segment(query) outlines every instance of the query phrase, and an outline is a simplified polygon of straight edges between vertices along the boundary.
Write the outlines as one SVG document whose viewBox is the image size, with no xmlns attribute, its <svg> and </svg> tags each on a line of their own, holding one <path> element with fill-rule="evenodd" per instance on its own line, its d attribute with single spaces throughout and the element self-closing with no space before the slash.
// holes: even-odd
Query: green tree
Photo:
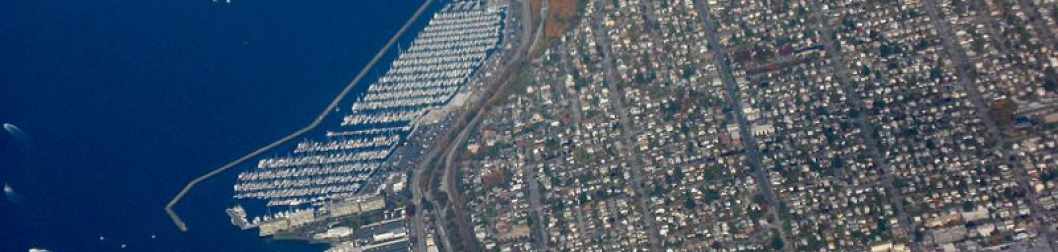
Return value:
<svg viewBox="0 0 1058 252">
<path fill-rule="evenodd" d="M 777 231 L 776 230 L 772 230 L 771 239 L 771 245 L 772 249 L 776 250 L 780 250 L 784 248 L 785 245 L 781 237 Z"/>
</svg>

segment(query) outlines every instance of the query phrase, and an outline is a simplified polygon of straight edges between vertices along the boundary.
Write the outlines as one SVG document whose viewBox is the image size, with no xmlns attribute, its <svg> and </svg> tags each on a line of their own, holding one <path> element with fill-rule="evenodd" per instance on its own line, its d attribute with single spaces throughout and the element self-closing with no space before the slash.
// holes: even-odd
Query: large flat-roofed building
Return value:
<svg viewBox="0 0 1058 252">
<path fill-rule="evenodd" d="M 385 201 L 383 197 L 376 195 L 357 197 L 341 201 L 337 201 L 327 205 L 327 208 L 331 217 L 338 217 L 359 214 L 365 212 L 380 210 L 385 207 Z"/>
</svg>

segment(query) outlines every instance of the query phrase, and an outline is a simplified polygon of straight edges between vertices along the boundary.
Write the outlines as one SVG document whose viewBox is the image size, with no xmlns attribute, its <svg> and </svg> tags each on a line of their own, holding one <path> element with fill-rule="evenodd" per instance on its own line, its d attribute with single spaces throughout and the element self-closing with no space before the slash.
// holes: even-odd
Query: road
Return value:
<svg viewBox="0 0 1058 252">
<path fill-rule="evenodd" d="M 519 53 L 511 62 L 511 66 L 504 69 L 500 75 L 506 77 L 498 79 L 499 81 L 488 86 L 492 87 L 499 85 L 498 89 L 490 93 L 494 95 L 483 101 L 484 106 L 479 106 L 470 122 L 461 127 L 452 128 L 461 130 L 456 137 L 446 148 L 444 164 L 444 178 L 446 186 L 446 192 L 456 215 L 448 218 L 457 218 L 460 228 L 461 237 L 467 242 L 477 243 L 474 237 L 473 225 L 469 221 L 469 215 L 466 214 L 464 197 L 457 186 L 455 171 L 459 167 L 454 165 L 465 142 L 493 105 L 509 94 L 499 90 L 506 90 L 510 82 L 510 77 L 517 72 L 513 71 L 517 69 L 514 64 L 524 64 L 523 59 L 530 56 Z M 530 46 L 525 53 L 534 52 L 540 41 L 548 12 L 548 1 L 543 1 L 539 14 L 540 20 L 536 20 L 537 26 L 534 32 L 532 41 L 524 45 Z M 536 239 L 536 245 L 546 251 L 546 239 Z M 530 187 L 536 184 L 536 180 L 530 180 Z M 525 8 L 523 13 L 531 13 L 531 9 Z"/>
<path fill-rule="evenodd" d="M 459 225 L 461 236 L 468 243 L 476 243 L 474 236 L 473 226 L 469 223 L 469 217 L 465 210 L 465 201 L 463 195 L 456 186 L 455 170 L 459 168 L 454 164 L 465 142 L 493 105 L 509 94 L 501 90 L 506 90 L 510 82 L 510 77 L 516 73 L 516 65 L 512 65 L 504 69 L 501 75 L 507 77 L 487 86 L 494 87 L 499 84 L 499 88 L 491 92 L 492 96 L 478 104 L 485 105 L 478 107 L 469 123 L 452 129 L 461 129 L 456 137 L 446 148 L 444 163 L 444 178 L 446 182 L 446 191 L 456 216 L 452 216 L 448 218 L 460 218 L 456 220 Z M 529 46 L 525 53 L 534 52 L 533 48 L 537 47 L 544 27 L 545 19 L 537 20 L 537 25 L 531 42 L 524 44 Z M 547 17 L 548 2 L 544 0 L 538 17 Z M 530 56 L 519 53 L 511 63 L 516 64 L 524 64 L 523 59 Z M 546 249 L 546 242 L 541 245 Z M 526 12 L 532 12 L 527 7 Z"/>
<path fill-rule="evenodd" d="M 598 10 L 594 12 L 595 16 L 591 18 L 593 28 L 596 32 L 592 33 L 596 36 L 596 41 L 602 46 L 603 64 L 605 71 L 606 84 L 610 90 L 610 99 L 621 123 L 621 129 L 623 144 L 618 145 L 618 152 L 630 159 L 631 163 L 627 164 L 630 169 L 632 188 L 636 193 L 635 201 L 644 222 L 651 248 L 651 251 L 663 251 L 663 245 L 654 214 L 647 202 L 647 195 L 642 188 L 644 175 L 642 170 L 644 165 L 639 157 L 632 152 L 631 147 L 635 142 L 633 131 L 633 123 L 623 103 L 622 93 L 619 86 L 612 56 L 612 46 L 603 24 L 606 12 Z M 598 6 L 603 9 L 611 4 L 612 1 L 600 0 L 603 4 Z"/>
<path fill-rule="evenodd" d="M 1046 218 L 1040 214 L 1045 212 L 1039 204 L 1038 196 L 1031 186 L 1032 184 L 1027 172 L 1028 168 L 1020 165 L 1015 161 L 1017 157 L 1012 151 L 1010 139 L 1003 134 L 989 113 L 989 106 L 984 100 L 974 83 L 974 76 L 972 63 L 965 52 L 951 38 L 957 38 L 950 25 L 941 13 L 935 0 L 924 0 L 923 5 L 931 19 L 948 56 L 954 58 L 957 65 L 958 83 L 969 95 L 979 117 L 984 121 L 991 139 L 996 142 L 995 146 L 1001 154 L 998 165 L 1007 165 L 1016 170 L 1018 183 L 1022 190 L 1026 192 L 1028 196 L 1026 200 L 1029 204 L 1036 222 L 1042 224 Z M 1052 248 L 1057 237 L 1052 230 L 1045 228 L 1039 228 L 1038 231 Z"/>
<path fill-rule="evenodd" d="M 417 210 L 416 214 L 412 218 L 412 230 L 413 234 L 416 239 L 415 246 L 415 251 L 426 251 L 425 239 L 426 235 L 424 219 L 427 210 L 423 208 L 422 187 L 419 182 L 420 178 L 424 178 L 422 175 L 422 168 L 416 167 L 413 171 L 412 179 L 410 179 L 412 196 L 411 203 Z M 426 163 L 426 159 L 422 159 L 420 164 Z M 435 155 L 435 151 L 430 151 L 431 155 Z"/>
<path fill-rule="evenodd" d="M 874 133 L 876 130 L 873 125 L 867 123 L 865 118 L 867 111 L 860 93 L 855 88 L 855 84 L 851 81 L 848 67 L 840 49 L 840 43 L 833 40 L 835 33 L 833 29 L 834 25 L 822 11 L 815 11 L 813 14 L 821 28 L 824 48 L 830 58 L 836 77 L 854 110 L 859 112 L 852 119 L 859 129 L 866 145 L 867 154 L 876 161 L 877 168 L 882 172 L 881 184 L 889 194 L 888 201 L 894 206 L 897 217 L 901 227 L 898 236 L 908 237 L 914 229 L 913 223 L 904 210 L 903 198 L 902 193 L 893 186 L 893 176 L 895 172 L 881 153 L 884 149 L 879 142 Z M 820 0 L 812 0 L 816 10 L 822 10 Z"/>
<path fill-rule="evenodd" d="M 536 233 L 536 237 L 533 239 L 534 247 L 540 251 L 550 251 L 548 243 L 548 235 L 546 231 L 546 225 L 543 209 L 543 198 L 539 186 L 539 182 L 537 179 L 537 169 L 532 165 L 526 164 L 524 167 L 528 186 L 526 189 L 528 192 L 530 208 L 530 214 L 536 224 L 532 227 Z M 532 43 L 533 47 L 538 46 L 540 37 L 543 36 L 546 18 L 549 14 L 549 1 L 542 0 L 542 6 L 539 14 L 541 19 L 538 25 L 534 39 Z M 530 48 L 528 52 L 534 52 L 533 48 Z M 525 164 L 524 161 L 519 163 Z"/>
<path fill-rule="evenodd" d="M 506 65 L 500 68 L 498 74 L 485 85 L 486 90 L 475 104 L 480 106 L 469 104 L 464 108 L 477 108 L 471 120 L 467 121 L 465 116 L 473 111 L 462 112 L 457 115 L 455 120 L 459 120 L 454 127 L 449 128 L 448 133 L 440 135 L 434 146 L 420 161 L 413 172 L 413 181 L 417 181 L 412 188 L 412 203 L 420 206 L 423 199 L 434 201 L 429 197 L 423 197 L 424 193 L 429 195 L 430 187 L 428 172 L 435 166 L 434 161 L 441 157 L 445 157 L 443 164 L 447 174 L 451 171 L 450 161 L 455 150 L 460 149 L 459 143 L 465 141 L 474 125 L 479 122 L 489 105 L 502 98 L 513 74 L 520 70 L 525 63 L 525 58 L 531 43 L 530 38 L 534 38 L 532 33 L 531 11 L 528 0 L 522 0 L 520 8 L 522 13 L 521 21 L 522 27 L 521 41 L 517 48 L 511 52 L 511 58 Z M 417 237 L 425 237 L 424 216 L 418 213 L 412 221 L 413 231 Z M 423 239 L 418 239 L 416 247 L 422 249 L 417 251 L 426 251 Z M 456 184 L 451 182 L 455 178 L 446 178 L 450 187 Z M 459 212 L 454 211 L 456 215 L 465 216 Z M 445 191 L 454 192 L 453 187 Z M 473 236 L 463 238 L 474 240 Z M 438 220 L 434 222 L 441 223 L 445 220 Z M 455 138 L 449 138 L 455 133 Z M 452 246 L 445 246 L 450 250 Z M 434 211 L 442 211 L 440 208 Z"/>
<path fill-rule="evenodd" d="M 772 222 L 781 222 L 777 209 L 780 204 L 771 187 L 771 183 L 766 172 L 763 167 L 757 141 L 749 128 L 753 125 L 745 118 L 743 107 L 739 98 L 737 82 L 733 76 L 727 49 L 720 43 L 716 21 L 710 15 L 708 2 L 703 0 L 695 0 L 695 6 L 698 10 L 703 22 L 705 23 L 708 42 L 714 57 L 714 62 L 720 67 L 719 71 L 727 93 L 725 99 L 732 110 L 732 115 L 739 125 L 739 133 L 743 141 L 745 150 L 752 169 L 752 174 L 770 207 L 768 209 Z M 782 228 L 776 228 L 784 244 L 784 251 L 792 251 L 792 244 Z"/>
<path fill-rule="evenodd" d="M 573 116 L 572 119 L 572 123 L 577 129 L 575 130 L 582 133 L 587 131 L 582 123 L 584 116 L 581 110 L 582 105 L 579 94 L 575 87 L 571 88 L 564 87 L 563 85 L 562 89 L 566 89 L 567 94 L 571 96 L 570 100 L 572 101 L 571 107 Z M 566 73 L 572 73 L 576 71 L 571 64 L 572 63 L 567 54 L 568 50 L 565 43 L 560 43 L 558 49 L 563 69 L 566 69 L 562 71 Z M 583 214 L 579 211 L 574 211 L 574 217 L 577 228 L 577 230 L 587 230 L 584 220 Z M 541 225 L 541 232 L 545 232 L 543 226 Z M 576 143 L 577 139 L 572 139 Z"/>
<path fill-rule="evenodd" d="M 547 242 L 548 238 L 546 227 L 543 199 L 539 185 L 536 164 L 526 164 L 525 168 L 526 175 L 529 179 L 527 189 L 529 193 L 529 202 L 532 216 L 538 221 L 534 228 L 540 240 L 534 240 L 537 248 L 543 248 L 542 251 L 551 251 Z M 554 90 L 562 89 L 566 91 L 567 99 L 572 101 L 569 107 L 573 115 L 571 125 L 579 130 L 582 126 L 581 122 L 583 117 L 580 107 L 581 106 L 579 96 L 575 89 L 565 87 L 565 85 L 558 81 L 554 81 L 549 83 Z M 573 69 L 570 65 L 565 44 L 559 44 L 557 50 L 560 58 L 559 63 L 564 70 L 561 72 L 568 73 L 572 73 Z M 538 163 L 538 165 L 551 165 L 554 163 L 546 161 Z M 579 211 L 576 216 L 580 218 Z"/>
<path fill-rule="evenodd" d="M 549 3 L 551 1 L 545 0 L 541 0 L 541 8 L 538 16 L 540 20 L 534 20 L 537 24 L 533 37 L 532 43 L 530 43 L 530 47 L 527 52 L 536 52 L 538 46 L 538 43 L 544 32 L 545 23 L 547 19 L 548 15 Z M 528 3 L 529 0 L 523 0 Z M 546 44 L 541 46 L 547 46 Z"/>
<path fill-rule="evenodd" d="M 1045 24 L 1039 11 L 1039 7 L 1030 0 L 1017 0 L 1022 10 L 1024 10 L 1033 26 L 1037 28 L 1037 32 L 1044 42 L 1048 43 L 1048 45 L 1044 46 L 1052 49 L 1058 48 L 1058 43 L 1056 43 L 1053 31 L 1050 27 Z"/>
</svg>

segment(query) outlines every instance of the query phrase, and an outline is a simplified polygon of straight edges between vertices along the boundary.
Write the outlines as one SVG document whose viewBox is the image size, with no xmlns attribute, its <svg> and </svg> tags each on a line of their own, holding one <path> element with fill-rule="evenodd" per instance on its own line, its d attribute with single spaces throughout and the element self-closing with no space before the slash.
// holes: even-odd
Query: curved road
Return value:
<svg viewBox="0 0 1058 252">
<path fill-rule="evenodd" d="M 522 14 L 521 21 L 522 25 L 521 44 L 513 51 L 511 60 L 504 66 L 499 69 L 500 74 L 486 85 L 488 87 L 477 102 L 477 110 L 463 112 L 456 116 L 460 121 L 446 133 L 441 135 L 442 138 L 435 141 L 435 147 L 423 157 L 413 172 L 412 203 L 417 205 L 420 210 L 423 199 L 431 202 L 434 206 L 438 206 L 428 194 L 430 193 L 429 169 L 439 157 L 445 159 L 437 161 L 450 161 L 451 150 L 457 149 L 457 144 L 467 137 L 470 129 L 479 122 L 489 104 L 494 103 L 503 95 L 512 74 L 525 65 L 525 58 L 529 51 L 529 47 L 534 43 L 530 39 L 535 38 L 532 27 L 531 11 L 527 0 L 522 0 L 520 6 Z M 412 218 L 413 232 L 418 239 L 415 246 L 419 251 L 425 251 L 424 239 L 426 232 L 423 214 L 417 214 Z M 447 185 L 454 186 L 453 176 L 446 176 Z M 468 113 L 474 113 L 472 119 L 467 120 Z M 442 167 L 448 167 L 448 163 L 441 162 Z M 456 200 L 450 195 L 449 200 Z M 455 190 L 449 188 L 449 193 Z M 443 228 L 436 225 L 435 228 Z M 446 249 L 450 249 L 449 245 Z"/>
<path fill-rule="evenodd" d="M 456 167 L 452 165 L 455 161 L 457 151 L 469 137 L 471 132 L 475 129 L 488 111 L 491 106 L 508 94 L 502 91 L 495 91 L 492 97 L 483 103 L 486 106 L 480 106 L 469 123 L 461 129 L 460 133 L 456 136 L 455 141 L 451 142 L 447 148 L 443 165 L 444 168 L 445 190 L 455 210 L 456 216 L 450 216 L 450 218 L 461 218 L 466 225 L 470 225 L 467 216 L 464 212 L 465 202 L 462 193 L 458 191 L 455 173 Z M 529 47 L 526 52 L 527 54 L 535 51 L 541 38 L 549 7 L 549 1 L 544 0 L 542 3 L 537 24 L 532 41 L 528 43 Z M 535 239 L 537 248 L 547 251 L 546 239 L 542 237 Z M 473 235 L 473 226 L 465 226 L 460 230 L 464 237 Z M 501 78 L 500 83 L 501 87 L 497 90 L 506 90 L 510 82 L 508 78 Z M 521 69 L 514 67 L 521 58 L 516 55 L 516 60 L 512 61 L 512 65 L 510 69 Z M 508 70 L 507 75 L 503 75 L 509 77 L 512 72 Z M 527 8 L 525 14 L 533 11 Z M 523 34 L 527 36 L 530 34 Z"/>
</svg>

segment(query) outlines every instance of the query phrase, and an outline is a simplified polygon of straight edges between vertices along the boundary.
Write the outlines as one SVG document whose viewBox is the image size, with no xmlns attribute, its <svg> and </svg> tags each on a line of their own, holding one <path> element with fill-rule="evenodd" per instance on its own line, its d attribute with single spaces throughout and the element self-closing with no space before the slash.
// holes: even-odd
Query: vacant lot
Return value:
<svg viewBox="0 0 1058 252">
<path fill-rule="evenodd" d="M 544 36 L 549 40 L 557 39 L 575 23 L 578 12 L 578 6 L 585 0 L 531 0 L 531 8 L 536 11 L 532 12 L 537 15 L 542 2 L 543 1 L 549 1 L 549 11 L 544 30 Z M 534 16 L 534 20 L 538 17 Z"/>
</svg>

